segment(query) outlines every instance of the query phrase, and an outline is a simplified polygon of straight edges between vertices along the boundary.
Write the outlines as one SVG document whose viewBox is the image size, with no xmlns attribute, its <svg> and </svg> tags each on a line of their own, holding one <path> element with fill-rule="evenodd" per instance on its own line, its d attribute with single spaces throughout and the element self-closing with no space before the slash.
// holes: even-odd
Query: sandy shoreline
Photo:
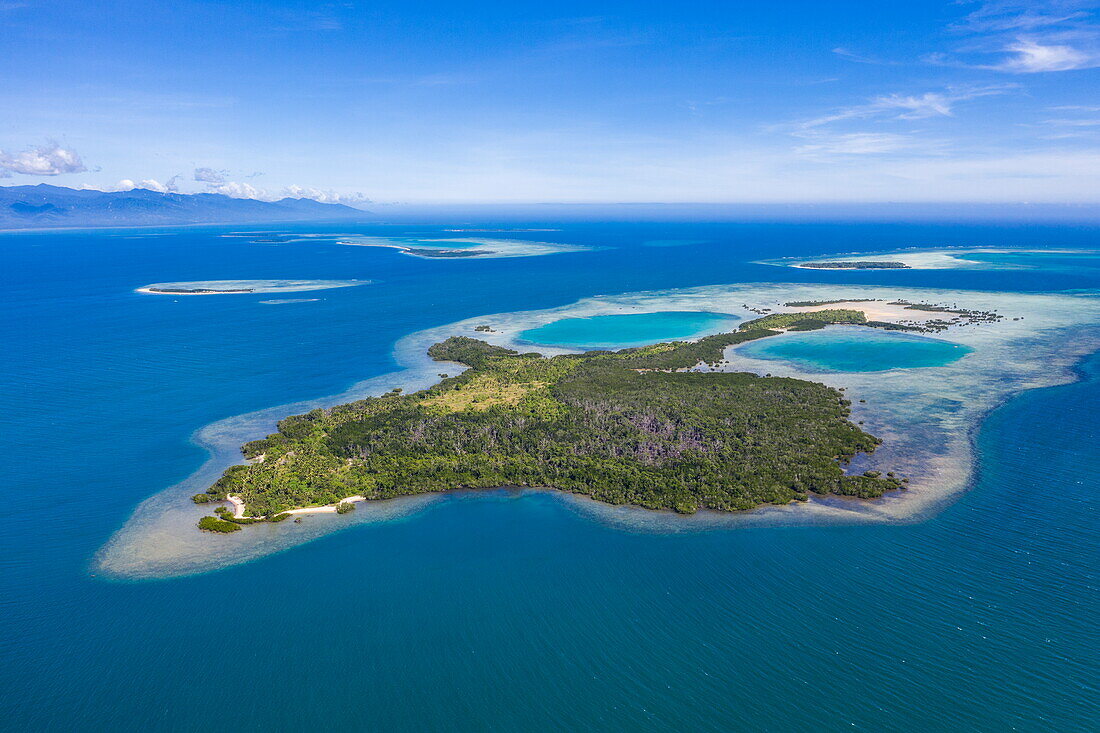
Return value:
<svg viewBox="0 0 1100 733">
<path fill-rule="evenodd" d="M 336 513 L 338 505 L 342 503 L 357 503 L 367 501 L 366 497 L 359 495 L 355 495 L 342 499 L 334 504 L 312 507 L 305 507 L 287 510 L 278 513 L 293 515 L 319 513 Z M 263 519 L 266 517 L 250 517 L 245 515 L 246 503 L 238 497 L 231 495 L 227 495 L 226 499 L 234 508 L 233 517 L 239 519 Z"/>
<path fill-rule="evenodd" d="M 148 284 L 135 289 L 134 292 L 161 296 L 226 295 L 277 294 L 285 293 L 306 292 L 359 286 L 372 284 L 370 280 L 311 280 L 289 279 L 280 280 L 266 279 L 254 280 L 223 280 L 160 282 Z"/>
<path fill-rule="evenodd" d="M 850 272 L 855 271 L 883 272 L 888 271 L 960 269 L 1027 269 L 1026 264 L 993 263 L 966 259 L 967 254 L 1036 254 L 1097 255 L 1100 250 L 1090 249 L 1046 249 L 1042 250 L 988 247 L 971 247 L 971 248 L 923 250 L 918 249 L 895 252 L 858 253 L 806 259 L 801 261 L 787 260 L 762 261 L 758 264 L 789 267 L 802 270 Z M 903 268 L 818 267 L 812 265 L 838 262 L 899 262 L 907 266 Z"/>
<path fill-rule="evenodd" d="M 975 347 L 975 351 L 952 366 L 869 373 L 806 373 L 782 362 L 756 360 L 729 348 L 723 369 L 789 376 L 846 388 L 853 405 L 852 420 L 866 421 L 866 431 L 884 438 L 884 446 L 852 468 L 896 470 L 913 479 L 908 490 L 875 501 L 849 502 L 815 498 L 795 505 L 767 506 L 737 514 L 666 515 L 639 508 L 604 505 L 570 494 L 555 492 L 590 518 L 626 531 L 675 532 L 755 526 L 805 526 L 825 524 L 909 523 L 932 516 L 972 483 L 975 461 L 972 438 L 986 415 L 1014 394 L 1077 380 L 1073 365 L 1100 345 L 1100 300 L 1084 296 L 947 290 L 924 288 L 786 283 L 725 285 L 591 297 L 557 308 L 483 315 L 410 334 L 399 340 L 392 353 L 401 370 L 373 377 L 341 394 L 292 405 L 285 405 L 216 422 L 196 433 L 195 441 L 210 450 L 210 459 L 187 480 L 146 500 L 98 554 L 94 567 L 110 576 L 128 578 L 176 576 L 203 572 L 267 555 L 354 525 L 382 522 L 411 514 L 440 499 L 432 494 L 358 503 L 358 510 L 336 517 L 334 505 L 291 510 L 297 514 L 328 514 L 330 520 L 289 525 L 257 523 L 240 532 L 212 537 L 195 529 L 196 520 L 207 511 L 187 498 L 210 487 L 227 467 L 241 462 L 239 447 L 253 438 L 271 433 L 280 418 L 385 393 L 400 385 L 408 393 L 437 383 L 440 365 L 426 356 L 427 347 L 454 334 L 470 334 L 513 349 L 519 333 L 562 318 L 675 310 L 722 311 L 750 320 L 761 315 L 746 304 L 781 312 L 805 312 L 828 307 L 853 307 L 878 320 L 940 318 L 943 313 L 914 311 L 888 303 L 899 300 L 954 304 L 961 308 L 1004 313 L 1006 319 L 977 327 L 952 327 L 936 337 Z M 842 299 L 839 303 L 787 308 L 783 302 Z M 577 353 L 578 349 L 539 347 L 544 354 Z M 493 333 L 473 333 L 475 325 L 491 322 Z"/>
<path fill-rule="evenodd" d="M 943 312 L 933 312 L 914 309 L 907 309 L 906 305 L 899 305 L 886 301 L 845 301 L 807 306 L 787 306 L 788 312 L 800 312 L 805 313 L 833 309 L 855 310 L 863 312 L 868 320 L 873 320 L 890 322 L 913 321 L 928 321 L 943 317 Z"/>
<path fill-rule="evenodd" d="M 147 287 L 136 288 L 134 292 L 157 295 L 183 296 L 204 295 L 229 295 L 252 294 L 257 291 L 251 289 L 229 290 L 178 291 L 174 290 L 160 290 Z"/>
</svg>

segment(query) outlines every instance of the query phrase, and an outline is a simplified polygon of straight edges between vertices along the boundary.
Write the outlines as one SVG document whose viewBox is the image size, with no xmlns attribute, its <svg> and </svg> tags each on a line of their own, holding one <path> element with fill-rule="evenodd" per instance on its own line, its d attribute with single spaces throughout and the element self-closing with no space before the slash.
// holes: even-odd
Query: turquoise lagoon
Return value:
<svg viewBox="0 0 1100 733">
<path fill-rule="evenodd" d="M 743 355 L 755 358 L 793 363 L 805 369 L 842 372 L 868 372 L 942 366 L 955 362 L 974 350 L 970 347 L 944 340 L 895 332 L 886 332 L 864 327 L 828 327 L 822 330 L 807 332 L 794 332 L 745 344 L 739 350 Z"/>
<path fill-rule="evenodd" d="M 458 493 L 369 522 L 365 506 L 348 515 L 261 527 L 316 537 L 295 545 L 272 533 L 270 552 L 208 572 L 119 578 L 103 571 L 98 553 L 133 517 L 187 507 L 205 461 L 238 460 L 237 444 L 273 430 L 277 419 L 338 395 L 416 386 L 389 376 L 422 353 L 429 336 L 471 332 L 491 314 L 534 313 L 523 329 L 557 318 L 617 312 L 604 296 L 583 313 L 560 310 L 593 295 L 664 291 L 732 283 L 801 282 L 806 292 L 759 293 L 769 301 L 842 296 L 838 283 L 1028 294 L 1100 288 L 1097 270 L 955 270 L 837 273 L 758 266 L 759 260 L 914 247 L 933 241 L 956 247 L 1094 247 L 1100 228 L 876 224 L 497 221 L 487 218 L 429 226 L 363 225 L 352 232 L 365 238 L 447 237 L 447 227 L 561 227 L 530 238 L 590 248 L 541 257 L 423 259 L 382 247 L 333 246 L 325 240 L 253 243 L 225 228 L 0 234 L 0 339 L 0 437 L 4 445 L 5 516 L 0 543 L 0 731 L 302 730 L 467 731 L 759 731 L 1100 730 L 1097 512 L 1100 508 L 1100 357 L 1077 364 L 1075 383 L 1027 391 L 1004 402 L 996 379 L 965 381 L 959 373 L 994 360 L 994 331 L 971 330 L 972 355 L 926 373 L 937 380 L 916 405 L 904 399 L 923 370 L 817 374 L 813 379 L 848 386 L 857 416 L 886 440 L 877 452 L 886 461 L 897 439 L 872 423 L 885 410 L 950 417 L 977 400 L 1001 406 L 960 439 L 973 444 L 977 466 L 965 493 L 916 522 L 735 526 L 703 531 L 631 531 L 550 492 Z M 373 283 L 300 295 L 311 302 L 272 308 L 269 293 L 184 298 L 134 293 L 142 283 L 216 280 L 351 279 Z M 620 311 L 736 311 L 744 294 L 719 302 L 710 290 Z M 287 237 L 340 239 L 352 225 L 296 225 L 277 232 Z M 1039 300 L 1011 312 L 1005 326 L 1023 332 L 1041 316 Z M 470 328 L 429 334 L 404 350 L 405 338 L 460 321 Z M 1075 327 L 1044 360 L 1083 343 Z M 644 247 L 652 240 L 702 240 L 690 248 Z M 194 531 L 196 541 L 228 544 Z"/>
<path fill-rule="evenodd" d="M 692 311 L 663 311 L 650 313 L 616 314 L 562 319 L 519 333 L 520 342 L 544 345 L 585 348 L 604 348 L 640 346 L 663 341 L 682 340 L 733 330 L 740 319 L 732 314 Z"/>
<path fill-rule="evenodd" d="M 1044 269 L 1052 271 L 1070 271 L 1081 268 L 1092 270 L 1100 269 L 1100 252 L 1095 251 L 1059 252 L 1061 251 L 1043 252 L 1028 251 L 1024 252 L 997 251 L 993 252 L 971 252 L 961 256 L 965 260 L 989 264 L 993 266 L 1032 269 Z"/>
</svg>

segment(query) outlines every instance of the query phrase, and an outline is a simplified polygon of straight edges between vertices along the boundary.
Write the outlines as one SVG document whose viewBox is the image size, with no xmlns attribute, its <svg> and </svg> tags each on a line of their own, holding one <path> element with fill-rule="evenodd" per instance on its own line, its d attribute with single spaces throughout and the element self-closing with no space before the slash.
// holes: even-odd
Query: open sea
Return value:
<svg viewBox="0 0 1100 733">
<path fill-rule="evenodd" d="M 324 397 L 396 368 L 393 345 L 406 334 L 481 315 L 557 307 L 594 295 L 731 283 L 839 283 L 1023 292 L 1086 292 L 1100 289 L 1100 258 L 983 256 L 1008 268 L 831 272 L 753 264 L 759 260 L 932 246 L 1094 248 L 1100 240 L 1098 227 L 839 223 L 644 223 L 463 221 L 458 226 L 559 229 L 483 236 L 589 247 L 538 256 L 422 259 L 388 247 L 340 245 L 325 237 L 222 236 L 241 232 L 447 238 L 456 221 L 426 225 L 294 225 L 0 234 L 0 438 L 5 506 L 0 531 L 0 730 L 218 731 L 261 730 L 483 731 L 637 730 L 1100 731 L 1100 522 L 1100 355 L 1081 361 L 1078 382 L 1021 393 L 990 414 L 975 436 L 979 468 L 970 490 L 936 515 L 909 524 L 742 527 L 683 533 L 635 532 L 595 520 L 546 492 L 455 494 L 395 520 L 356 526 L 257 560 L 187 577 L 128 581 L 99 573 L 94 558 L 140 502 L 191 475 L 207 457 L 192 436 L 209 423 L 276 405 Z M 303 292 L 195 296 L 135 293 L 149 283 L 287 279 L 371 281 L 367 284 Z M 842 371 L 852 367 L 831 352 L 806 358 Z M 706 326 L 669 318 L 689 333 Z M 603 338 L 582 329 L 576 343 Z"/>
</svg>

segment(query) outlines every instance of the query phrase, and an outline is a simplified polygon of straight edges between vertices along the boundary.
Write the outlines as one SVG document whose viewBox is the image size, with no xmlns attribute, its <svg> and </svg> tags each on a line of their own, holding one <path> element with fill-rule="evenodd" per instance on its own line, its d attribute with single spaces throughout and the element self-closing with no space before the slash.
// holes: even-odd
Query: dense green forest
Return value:
<svg viewBox="0 0 1100 733">
<path fill-rule="evenodd" d="M 470 369 L 417 393 L 390 394 L 283 419 L 277 433 L 243 446 L 251 464 L 232 466 L 198 501 L 224 499 L 227 493 L 241 497 L 252 517 L 276 516 L 290 508 L 331 504 L 356 494 L 375 499 L 454 489 L 517 486 L 551 487 L 608 502 L 689 513 L 703 508 L 729 511 L 807 499 L 810 493 L 876 497 L 902 485 L 893 475 L 845 476 L 841 466 L 857 453 L 873 451 L 879 441 L 848 420 L 850 404 L 838 390 L 814 382 L 741 373 L 689 371 L 699 363 L 719 364 L 726 346 L 777 334 L 768 328 L 811 328 L 865 320 L 860 311 L 824 310 L 810 314 L 776 314 L 742 324 L 738 332 L 624 350 L 547 357 L 520 353 L 466 337 L 453 337 L 429 348 L 433 359 L 462 363 Z"/>
<path fill-rule="evenodd" d="M 894 261 L 821 261 L 819 262 L 805 262 L 800 264 L 799 267 L 818 269 L 910 269 L 910 266 L 902 262 Z"/>
</svg>

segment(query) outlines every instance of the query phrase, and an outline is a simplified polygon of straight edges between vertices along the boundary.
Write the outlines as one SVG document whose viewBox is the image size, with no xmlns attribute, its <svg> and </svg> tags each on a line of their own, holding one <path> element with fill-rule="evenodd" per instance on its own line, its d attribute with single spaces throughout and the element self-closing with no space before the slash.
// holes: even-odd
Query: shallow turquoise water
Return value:
<svg viewBox="0 0 1100 733">
<path fill-rule="evenodd" d="M 1038 252 L 976 252 L 960 255 L 962 259 L 995 265 L 1031 269 L 1044 269 L 1050 271 L 1071 271 L 1077 269 L 1095 270 L 1100 269 L 1100 253 L 1092 252 L 1054 252 L 1050 253 Z"/>
<path fill-rule="evenodd" d="M 662 341 L 688 339 L 734 329 L 739 319 L 731 314 L 685 311 L 667 311 L 650 313 L 604 315 L 585 318 L 566 318 L 520 333 L 519 338 L 523 341 L 535 344 L 588 348 L 640 346 Z"/>
<path fill-rule="evenodd" d="M 747 343 L 740 348 L 741 353 L 755 358 L 790 362 L 806 369 L 845 372 L 885 371 L 891 369 L 941 366 L 956 361 L 973 350 L 969 347 L 937 339 L 894 332 L 886 332 L 864 327 L 828 327 L 818 331 L 791 333 Z"/>
<path fill-rule="evenodd" d="M 747 281 L 838 282 L 839 275 L 751 264 L 754 260 L 922 245 L 930 240 L 958 246 L 1094 245 L 1100 230 L 1075 228 L 772 224 L 584 223 L 530 236 L 607 249 L 545 257 L 472 261 L 421 260 L 385 248 L 256 243 L 217 237 L 218 228 L 177 230 L 149 239 L 136 233 L 0 235 L 0 340 L 0 442 L 4 447 L 4 517 L 0 540 L 0 731 L 224 731 L 248 730 L 513 731 L 758 731 L 1094 731 L 1100 729 L 1097 514 L 1100 504 L 1100 356 L 1085 362 L 1080 383 L 1025 393 L 994 413 L 975 436 L 981 468 L 972 491 L 927 521 L 909 525 L 765 527 L 683 534 L 633 534 L 605 526 L 548 493 L 457 494 L 398 522 L 359 526 L 257 561 L 202 575 L 151 582 L 110 582 L 89 573 L 90 559 L 142 500 L 192 473 L 205 458 L 188 436 L 218 418 L 333 393 L 393 369 L 392 344 L 408 333 L 474 316 L 561 306 L 595 294 Z M 844 272 L 845 282 L 1000 290 L 1090 289 L 1100 286 L 1096 271 Z M 156 297 L 131 292 L 149 282 L 252 278 L 368 279 L 372 285 L 302 294 L 311 301 L 266 305 L 267 295 Z M 417 228 L 363 227 L 363 235 L 419 236 Z M 643 247 L 654 239 L 706 240 L 687 249 Z M 555 222 L 507 222 L 503 226 L 560 226 Z"/>
</svg>

